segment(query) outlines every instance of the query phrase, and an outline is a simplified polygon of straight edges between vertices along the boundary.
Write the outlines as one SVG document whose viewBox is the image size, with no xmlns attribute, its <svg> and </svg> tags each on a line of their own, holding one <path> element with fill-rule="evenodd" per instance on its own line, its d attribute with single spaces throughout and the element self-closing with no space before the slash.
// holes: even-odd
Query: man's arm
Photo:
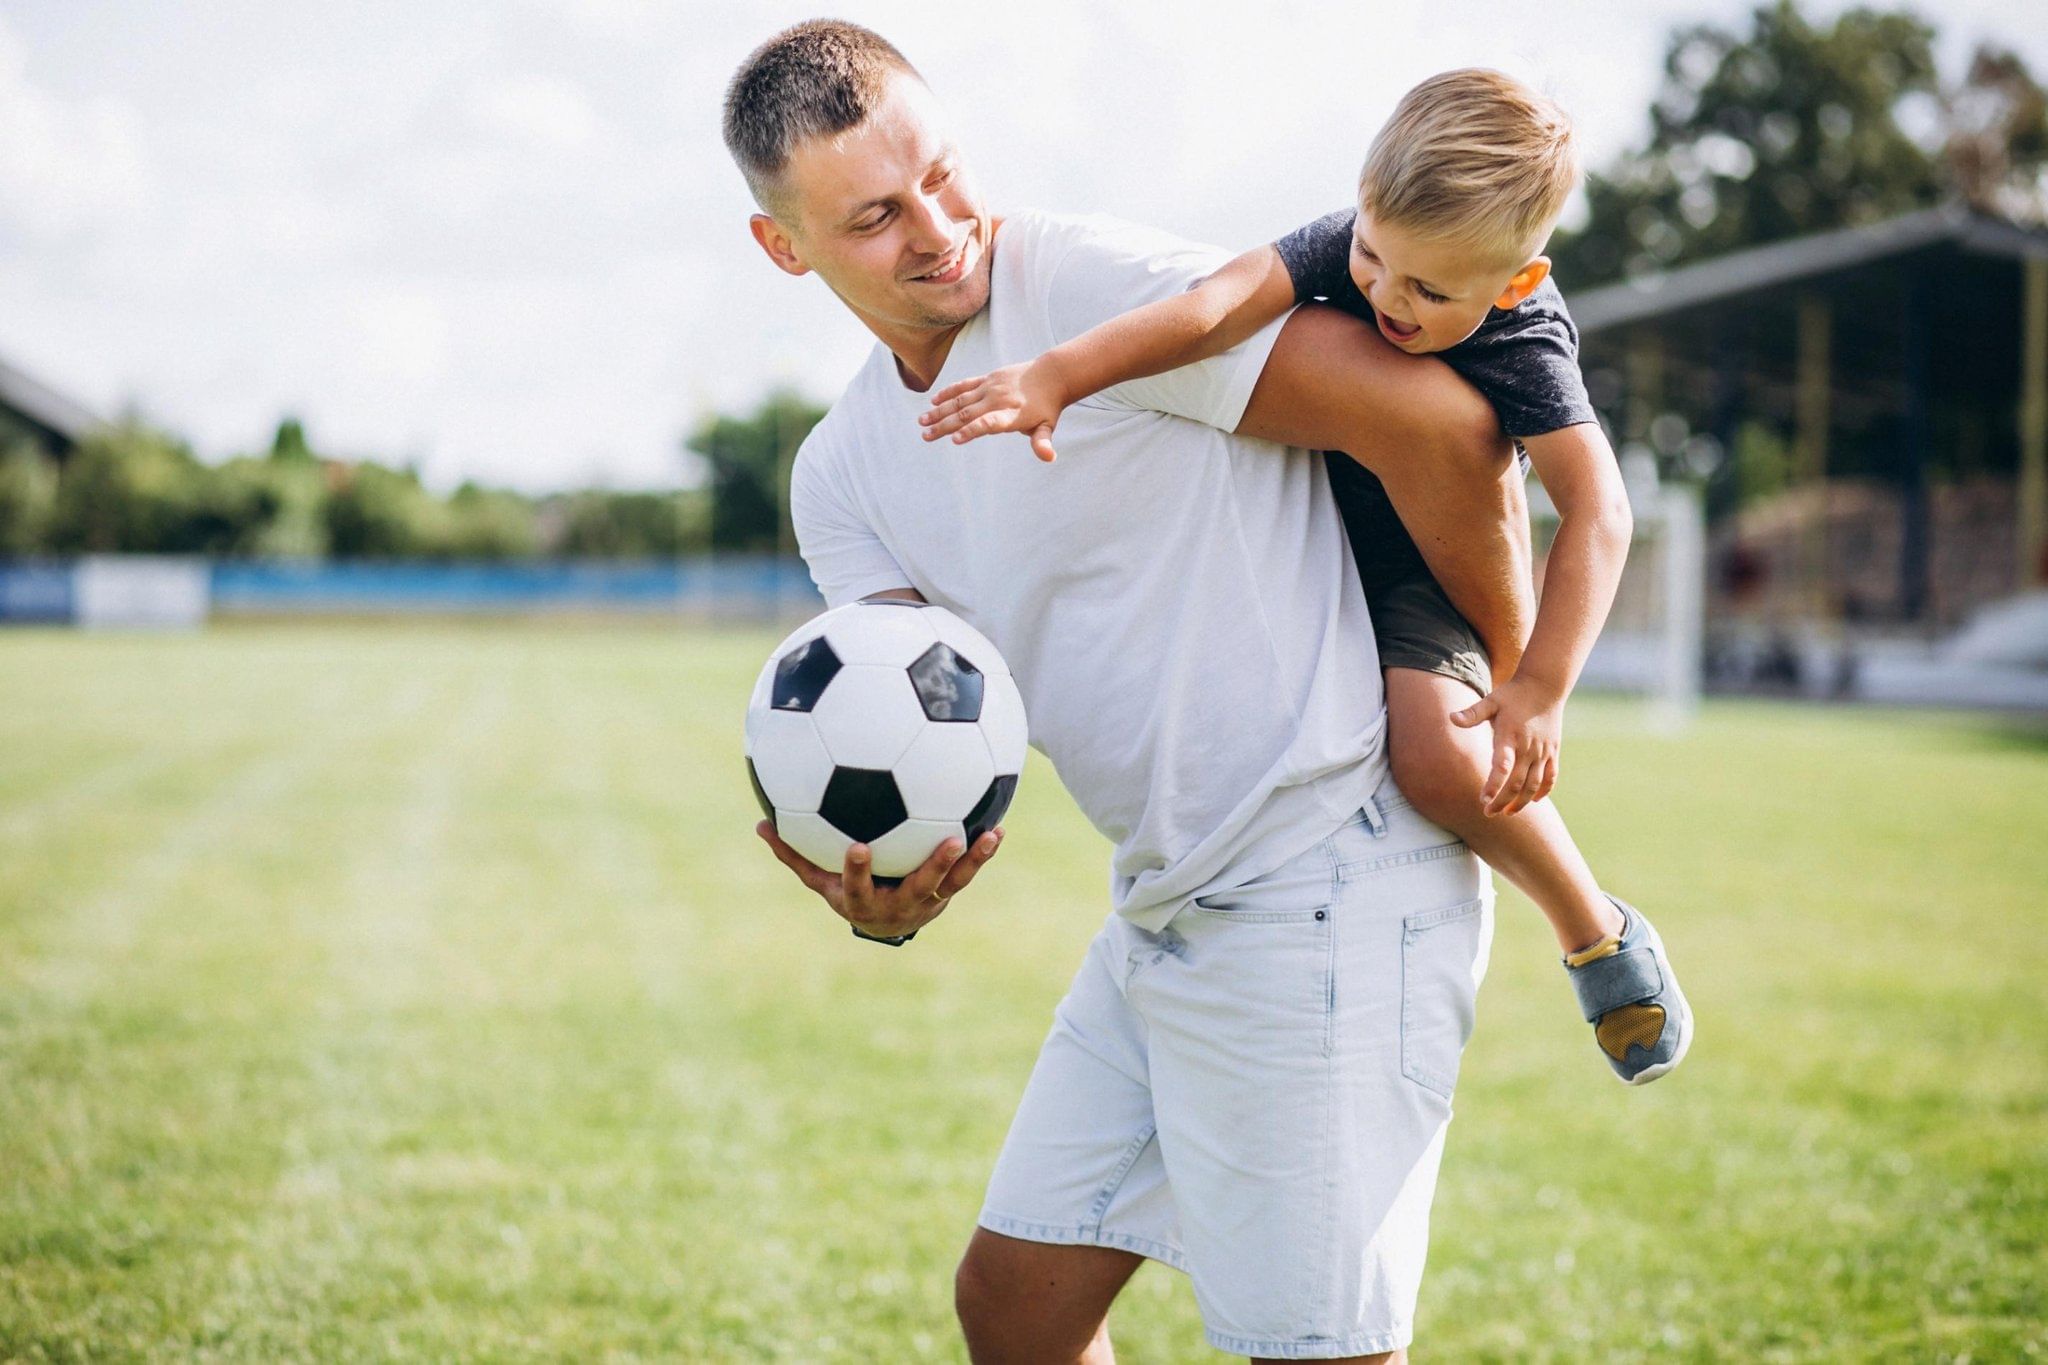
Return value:
<svg viewBox="0 0 2048 1365">
<path fill-rule="evenodd" d="M 1528 516 L 1521 475 L 1492 408 L 1479 393 L 1439 360 L 1401 354 L 1368 325 L 1335 309 L 1312 305 L 1297 310 L 1282 326 L 1236 432 L 1305 448 L 1342 450 L 1379 476 L 1396 511 L 1444 590 L 1486 644 L 1497 684 L 1513 674 L 1528 638 L 1534 610 Z"/>
</svg>

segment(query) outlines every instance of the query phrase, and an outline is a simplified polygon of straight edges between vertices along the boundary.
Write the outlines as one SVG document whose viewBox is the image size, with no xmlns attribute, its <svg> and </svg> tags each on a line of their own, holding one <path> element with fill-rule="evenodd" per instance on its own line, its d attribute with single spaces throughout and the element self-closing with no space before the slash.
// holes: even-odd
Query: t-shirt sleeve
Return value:
<svg viewBox="0 0 2048 1365">
<path fill-rule="evenodd" d="M 1569 426 L 1597 421 L 1578 361 L 1578 334 L 1560 300 L 1522 308 L 1468 341 L 1438 354 L 1482 393 L 1494 407 L 1507 434 L 1516 437 L 1537 436 Z"/>
<path fill-rule="evenodd" d="M 1046 300 L 1046 319 L 1052 343 L 1062 342 L 1126 311 L 1185 292 L 1231 259 L 1219 248 L 1197 245 L 1161 232 L 1102 218 L 1070 221 L 1061 225 L 1066 241 L 1055 246 L 1039 295 Z M 1285 317 L 1233 348 L 1214 357 L 1156 375 L 1116 385 L 1086 401 L 1100 405 L 1158 411 L 1197 421 L 1227 432 L 1237 428 Z"/>
<path fill-rule="evenodd" d="M 834 477 L 828 451 L 820 446 L 815 435 L 800 450 L 792 468 L 790 496 L 792 521 L 801 553 L 811 577 L 829 607 L 839 607 L 882 591 L 913 586 L 907 575 Z"/>
<path fill-rule="evenodd" d="M 1334 211 L 1280 238 L 1273 244 L 1290 276 L 1297 304 L 1337 296 L 1349 280 L 1349 260 L 1355 228 L 1356 208 Z"/>
</svg>

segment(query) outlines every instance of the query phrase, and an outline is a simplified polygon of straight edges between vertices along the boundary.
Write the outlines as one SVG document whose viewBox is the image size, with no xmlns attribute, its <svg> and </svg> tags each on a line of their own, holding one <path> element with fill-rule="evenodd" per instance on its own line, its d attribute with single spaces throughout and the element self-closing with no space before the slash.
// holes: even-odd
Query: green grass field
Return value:
<svg viewBox="0 0 2048 1365">
<path fill-rule="evenodd" d="M 738 752 L 741 708 L 771 635 L 599 627 L 240 627 L 181 637 L 0 634 L 0 1359 L 958 1361 L 949 1275 L 1051 1010 L 1102 915 L 1105 849 L 1036 759 L 984 882 L 903 952 L 858 944 L 757 845 Z M 1679 739 L 1645 735 L 1625 703 L 1583 704 L 1568 740 L 1564 806 L 1606 880 L 1655 912 L 1699 1013 L 1699 1041 L 1681 1072 L 1639 1093 L 1614 1084 L 1595 1054 L 1533 909 L 1508 895 L 1459 1093 L 1418 1325 L 1418 1356 L 1461 1361 L 2016 1359 L 2048 1347 L 2048 931 L 2048 729 L 1992 719 L 1719 704 Z M 1148 1266 L 1113 1318 L 1124 1361 L 1208 1361 L 1190 1291 L 1173 1272 Z"/>
</svg>

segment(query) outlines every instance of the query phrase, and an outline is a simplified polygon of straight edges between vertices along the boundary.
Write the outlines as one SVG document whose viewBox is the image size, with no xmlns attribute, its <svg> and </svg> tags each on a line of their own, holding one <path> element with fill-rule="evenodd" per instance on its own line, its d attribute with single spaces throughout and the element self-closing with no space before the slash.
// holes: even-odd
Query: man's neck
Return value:
<svg viewBox="0 0 2048 1365">
<path fill-rule="evenodd" d="M 899 378 L 906 388 L 919 393 L 929 390 L 935 382 L 958 335 L 973 319 L 938 330 L 897 330 L 871 325 L 870 329 L 894 355 Z"/>
</svg>

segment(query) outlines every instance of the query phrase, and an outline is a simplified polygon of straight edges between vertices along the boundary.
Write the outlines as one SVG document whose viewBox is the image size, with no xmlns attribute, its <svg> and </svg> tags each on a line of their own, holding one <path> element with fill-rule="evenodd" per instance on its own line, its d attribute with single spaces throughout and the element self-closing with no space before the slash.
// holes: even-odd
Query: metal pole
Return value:
<svg viewBox="0 0 2048 1365">
<path fill-rule="evenodd" d="M 2018 586 L 2023 590 L 2048 584 L 2048 258 L 2034 257 L 2024 263 L 2024 312 L 2019 424 L 2021 457 L 2018 496 Z"/>
</svg>

